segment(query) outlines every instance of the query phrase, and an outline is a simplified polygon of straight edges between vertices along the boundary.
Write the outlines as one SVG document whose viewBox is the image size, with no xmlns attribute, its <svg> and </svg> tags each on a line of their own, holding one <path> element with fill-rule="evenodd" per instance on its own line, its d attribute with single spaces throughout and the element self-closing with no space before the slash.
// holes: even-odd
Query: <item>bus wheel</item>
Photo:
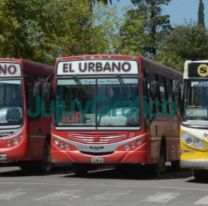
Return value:
<svg viewBox="0 0 208 206">
<path fill-rule="evenodd" d="M 151 171 L 150 171 L 153 176 L 156 177 L 160 177 L 160 174 L 165 172 L 166 170 L 165 161 L 166 163 L 166 155 L 165 148 L 166 147 L 162 146 L 161 147 L 159 162 L 157 163 L 152 165 L 151 167 Z"/>
<path fill-rule="evenodd" d="M 180 170 L 180 161 L 178 160 L 174 161 L 171 161 L 171 168 L 174 170 Z"/>
<path fill-rule="evenodd" d="M 166 169 L 165 166 L 165 157 L 161 156 L 159 162 L 156 164 L 152 165 L 151 172 L 154 177 L 160 177 L 161 173 L 164 173 Z"/>
<path fill-rule="evenodd" d="M 202 182 L 207 180 L 208 175 L 208 171 L 206 170 L 193 170 L 193 174 L 196 181 L 198 182 Z"/>
<path fill-rule="evenodd" d="M 88 171 L 88 167 L 85 165 L 74 165 L 74 172 L 77 177 L 85 177 L 87 175 Z"/>
<path fill-rule="evenodd" d="M 131 171 L 130 165 L 127 165 L 123 164 L 125 165 L 119 164 L 117 165 L 115 165 L 115 167 L 116 171 L 122 175 L 127 174 Z"/>
<path fill-rule="evenodd" d="M 52 166 L 51 160 L 50 149 L 50 143 L 47 141 L 44 148 L 43 160 L 40 163 L 40 172 L 44 174 L 46 174 L 50 173 Z"/>
<path fill-rule="evenodd" d="M 30 173 L 34 172 L 34 164 L 31 162 L 30 162 L 24 161 L 26 162 L 21 162 L 19 165 L 19 166 L 24 173 Z"/>
</svg>

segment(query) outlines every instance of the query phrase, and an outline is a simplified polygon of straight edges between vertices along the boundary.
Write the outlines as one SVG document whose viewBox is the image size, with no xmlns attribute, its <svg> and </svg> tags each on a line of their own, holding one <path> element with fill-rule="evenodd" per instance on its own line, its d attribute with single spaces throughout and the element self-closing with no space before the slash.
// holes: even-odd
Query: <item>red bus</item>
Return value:
<svg viewBox="0 0 208 206">
<path fill-rule="evenodd" d="M 50 86 L 47 79 L 54 72 L 51 66 L 28 60 L 22 59 L 0 58 L 0 163 L 15 163 L 23 169 L 26 170 L 31 170 L 39 169 L 44 172 L 48 171 L 50 168 L 49 156 L 50 156 L 49 150 L 50 140 L 50 117 L 38 115 L 34 116 L 28 114 L 38 109 L 35 103 L 35 96 L 43 97 L 43 94 L 47 92 Z"/>
<path fill-rule="evenodd" d="M 131 164 L 139 164 L 151 166 L 152 170 L 157 174 L 165 169 L 165 161 L 171 161 L 174 167 L 178 164 L 179 156 L 179 140 L 180 112 L 179 108 L 181 100 L 181 85 L 183 77 L 181 73 L 175 70 L 149 60 L 141 56 L 137 57 L 122 55 L 84 55 L 82 56 L 61 57 L 57 59 L 55 68 L 54 81 L 54 85 L 56 97 L 56 112 L 52 119 L 51 142 L 51 161 L 57 163 L 73 163 L 75 167 L 75 173 L 78 175 L 86 174 L 89 168 L 95 164 L 118 165 Z"/>
</svg>

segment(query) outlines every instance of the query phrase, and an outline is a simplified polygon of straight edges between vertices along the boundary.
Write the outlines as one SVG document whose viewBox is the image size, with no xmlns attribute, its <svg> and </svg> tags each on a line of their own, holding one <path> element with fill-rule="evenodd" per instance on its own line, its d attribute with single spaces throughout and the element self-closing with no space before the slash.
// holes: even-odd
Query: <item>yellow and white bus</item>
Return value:
<svg viewBox="0 0 208 206">
<path fill-rule="evenodd" d="M 181 122 L 180 139 L 180 147 L 181 151 L 180 156 L 180 163 L 182 168 L 189 168 L 193 170 L 193 174 L 196 180 L 198 181 L 202 180 L 206 177 L 208 177 L 208 60 L 201 61 L 186 61 L 184 67 L 184 87 L 183 94 L 184 98 L 183 105 L 183 118 Z"/>
</svg>

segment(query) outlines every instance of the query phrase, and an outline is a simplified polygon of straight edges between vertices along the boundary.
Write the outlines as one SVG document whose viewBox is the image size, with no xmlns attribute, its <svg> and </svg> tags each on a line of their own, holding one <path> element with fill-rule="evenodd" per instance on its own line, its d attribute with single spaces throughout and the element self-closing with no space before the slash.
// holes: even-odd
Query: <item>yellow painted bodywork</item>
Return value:
<svg viewBox="0 0 208 206">
<path fill-rule="evenodd" d="M 206 140 L 204 140 L 206 145 L 205 149 L 200 149 L 192 147 L 183 142 L 182 135 L 181 135 L 183 131 L 184 131 L 191 134 L 188 128 L 181 127 L 180 136 L 180 160 L 207 160 L 208 162 L 208 141 Z M 197 136 L 195 136 L 199 138 L 201 137 Z"/>
</svg>

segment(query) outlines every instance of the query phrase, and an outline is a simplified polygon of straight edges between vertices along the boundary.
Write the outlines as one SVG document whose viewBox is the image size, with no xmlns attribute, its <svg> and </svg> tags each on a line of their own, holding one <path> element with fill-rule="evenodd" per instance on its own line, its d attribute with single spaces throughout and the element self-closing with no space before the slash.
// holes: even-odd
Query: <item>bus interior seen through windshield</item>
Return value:
<svg viewBox="0 0 208 206">
<path fill-rule="evenodd" d="M 139 127 L 139 86 L 139 82 L 138 77 L 114 77 L 110 78 L 81 78 L 63 79 L 59 79 L 57 83 L 58 109 L 59 113 L 56 113 L 56 126 L 79 127 L 83 127 L 81 126 L 90 127 Z"/>
<path fill-rule="evenodd" d="M 0 80 L 0 126 L 19 125 L 21 125 L 23 121 L 23 101 L 21 88 L 22 88 L 21 84 L 21 80 L 12 80 L 6 79 L 8 80 Z"/>
<path fill-rule="evenodd" d="M 202 80 L 198 81 L 194 80 L 186 80 L 185 83 L 184 97 L 185 101 L 184 103 L 185 105 L 185 114 L 186 118 L 208 118 L 208 81 Z"/>
</svg>

